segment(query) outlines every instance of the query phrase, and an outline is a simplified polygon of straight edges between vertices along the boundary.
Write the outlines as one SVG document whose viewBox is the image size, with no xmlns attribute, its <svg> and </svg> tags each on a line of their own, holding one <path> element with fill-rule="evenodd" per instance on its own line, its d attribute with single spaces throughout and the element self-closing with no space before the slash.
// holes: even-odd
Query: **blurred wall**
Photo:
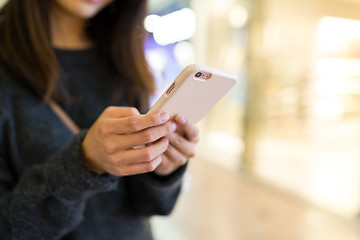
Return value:
<svg viewBox="0 0 360 240">
<path fill-rule="evenodd" d="M 360 106 L 358 86 L 360 78 L 359 71 L 353 70 L 359 67 L 359 49 L 360 43 L 358 35 L 349 33 L 359 31 L 359 22 L 353 20 L 359 19 L 360 1 L 333 1 L 327 0 L 309 1 L 263 0 L 254 2 L 249 31 L 250 37 L 248 59 L 250 76 L 249 81 L 248 107 L 246 112 L 245 157 L 249 170 L 269 183 L 296 194 L 326 209 L 348 217 L 356 217 L 360 206 L 360 172 L 358 140 L 360 136 Z"/>
</svg>

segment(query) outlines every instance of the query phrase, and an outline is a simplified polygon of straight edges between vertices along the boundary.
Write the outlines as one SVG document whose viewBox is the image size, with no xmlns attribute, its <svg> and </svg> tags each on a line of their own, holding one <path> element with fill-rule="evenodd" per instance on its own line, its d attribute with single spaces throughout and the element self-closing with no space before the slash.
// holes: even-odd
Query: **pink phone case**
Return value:
<svg viewBox="0 0 360 240">
<path fill-rule="evenodd" d="M 202 119 L 209 110 L 233 87 L 237 80 L 236 75 L 209 67 L 193 64 L 186 67 L 164 93 L 149 111 L 149 113 L 159 111 L 164 111 L 168 113 L 172 116 L 180 114 L 188 118 L 190 122 L 195 123 Z"/>
</svg>

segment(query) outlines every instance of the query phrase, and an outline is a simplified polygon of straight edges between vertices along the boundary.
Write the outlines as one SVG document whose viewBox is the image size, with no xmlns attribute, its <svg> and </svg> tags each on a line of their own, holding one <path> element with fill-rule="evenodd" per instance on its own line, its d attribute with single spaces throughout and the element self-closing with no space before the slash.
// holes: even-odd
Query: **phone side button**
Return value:
<svg viewBox="0 0 360 240">
<path fill-rule="evenodd" d="M 175 87 L 175 83 L 174 83 L 167 89 L 166 93 L 168 96 Z"/>
</svg>

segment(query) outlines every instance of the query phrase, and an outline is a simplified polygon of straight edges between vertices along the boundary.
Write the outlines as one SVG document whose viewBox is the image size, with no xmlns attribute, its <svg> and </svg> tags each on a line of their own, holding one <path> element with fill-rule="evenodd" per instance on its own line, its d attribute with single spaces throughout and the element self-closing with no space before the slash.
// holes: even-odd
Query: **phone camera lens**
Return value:
<svg viewBox="0 0 360 240">
<path fill-rule="evenodd" d="M 202 75 L 202 73 L 200 72 L 198 72 L 194 75 L 197 77 L 201 77 Z"/>
</svg>

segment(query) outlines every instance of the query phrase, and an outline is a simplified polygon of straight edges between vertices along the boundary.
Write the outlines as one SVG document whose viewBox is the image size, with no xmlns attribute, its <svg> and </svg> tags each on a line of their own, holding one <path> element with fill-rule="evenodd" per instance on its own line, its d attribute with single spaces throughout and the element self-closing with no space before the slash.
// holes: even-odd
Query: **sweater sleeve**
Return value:
<svg viewBox="0 0 360 240">
<path fill-rule="evenodd" d="M 158 176 L 153 173 L 148 173 L 126 177 L 125 180 L 128 188 L 129 196 L 133 210 L 139 214 L 147 216 L 156 215 L 166 215 L 170 214 L 174 207 L 181 190 L 182 176 L 183 176 L 187 166 L 186 165 L 181 167 L 169 176 L 163 177 Z"/>
<path fill-rule="evenodd" d="M 4 141 L 4 128 L 0 122 L 0 231 L 1 239 L 22 239 L 59 239 L 74 229 L 82 220 L 86 200 L 90 197 L 97 193 L 106 191 L 116 188 L 118 178 L 107 174 L 99 175 L 87 171 L 82 161 L 81 148 L 81 142 L 86 132 L 82 132 L 66 147 L 44 164 L 34 166 L 27 169 L 17 181 L 11 180 L 12 173 L 11 162 L 7 156 Z"/>
</svg>

